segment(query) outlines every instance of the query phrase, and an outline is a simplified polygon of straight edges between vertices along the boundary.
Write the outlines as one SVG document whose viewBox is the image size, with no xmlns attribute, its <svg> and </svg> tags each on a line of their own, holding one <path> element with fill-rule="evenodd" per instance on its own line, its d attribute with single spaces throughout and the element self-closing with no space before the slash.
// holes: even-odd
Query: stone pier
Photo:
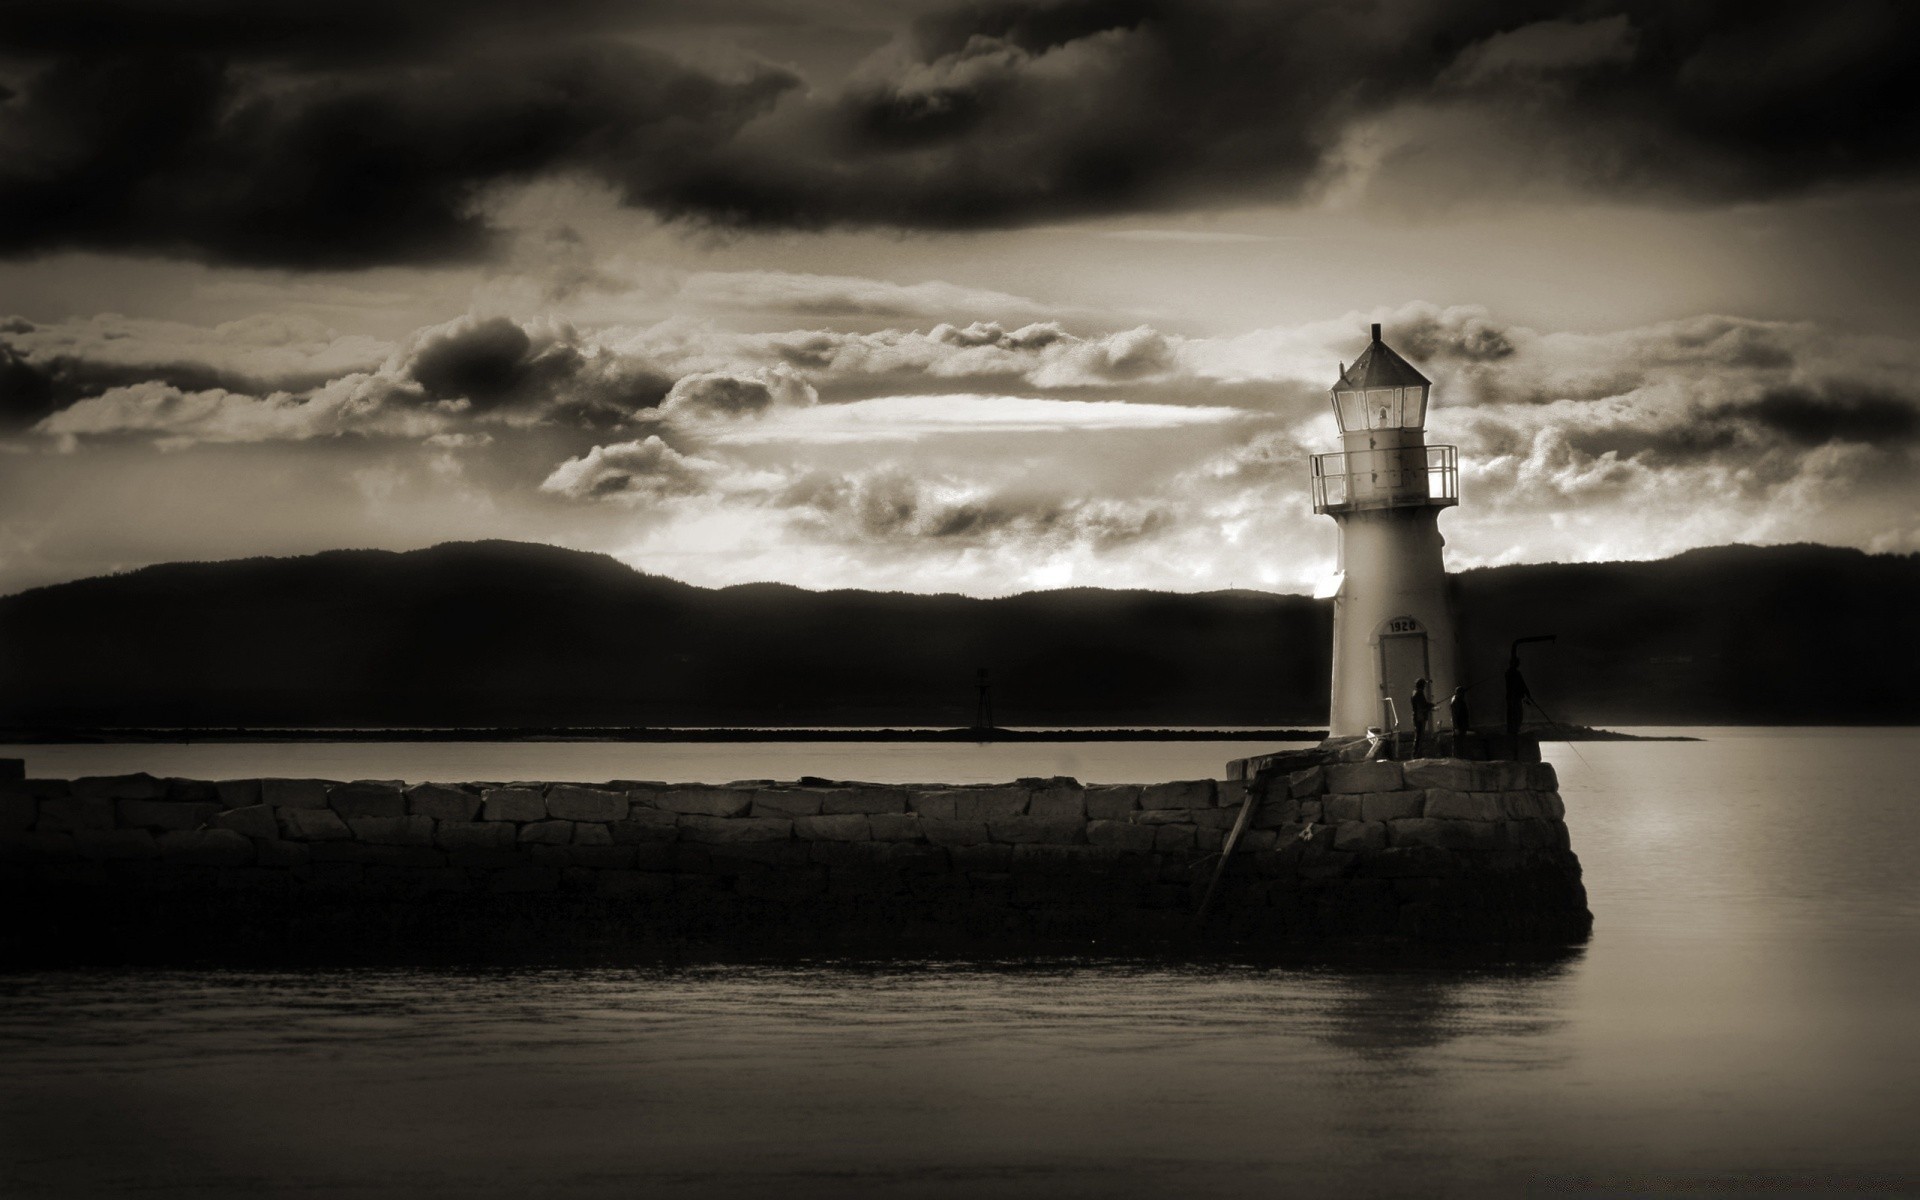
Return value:
<svg viewBox="0 0 1920 1200">
<path fill-rule="evenodd" d="M 1233 763 L 1230 780 L 1086 786 L 1070 778 L 1023 779 L 996 786 L 750 780 L 715 786 L 644 781 L 419 783 L 274 778 L 210 781 L 129 776 L 61 780 L 0 778 L 0 949 L 10 960 L 244 957 L 514 960 L 572 955 L 859 953 L 1157 952 L 1199 947 L 1461 944 L 1567 945 L 1586 937 L 1591 922 L 1551 765 L 1510 761 L 1331 762 L 1312 752 Z M 1203 922 L 1194 917 L 1243 807 L 1248 815 Z"/>
</svg>

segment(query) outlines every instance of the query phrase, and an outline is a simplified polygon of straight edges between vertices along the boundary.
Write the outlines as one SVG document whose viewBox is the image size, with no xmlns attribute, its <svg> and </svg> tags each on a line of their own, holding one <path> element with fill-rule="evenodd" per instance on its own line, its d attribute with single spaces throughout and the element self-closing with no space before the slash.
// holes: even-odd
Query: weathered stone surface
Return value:
<svg viewBox="0 0 1920 1200">
<path fill-rule="evenodd" d="M 1249 788 L 1248 783 L 1233 781 L 1216 781 L 1214 787 L 1214 799 L 1217 807 L 1237 810 L 1245 801 Z"/>
<path fill-rule="evenodd" d="M 822 812 L 824 797 L 819 791 L 808 789 L 769 789 L 755 792 L 750 811 L 751 815 L 759 817 L 791 818 L 817 816 Z"/>
<path fill-rule="evenodd" d="M 119 829 L 115 830 L 80 830 L 73 834 L 73 849 L 83 857 L 98 860 L 118 860 L 152 858 L 157 856 L 160 851 L 153 834 L 145 829 Z"/>
<path fill-rule="evenodd" d="M 490 821 L 509 821 L 522 822 L 544 820 L 549 816 L 544 795 L 535 788 L 515 787 L 487 788 L 482 794 L 481 820 Z"/>
<path fill-rule="evenodd" d="M 1565 817 L 1565 805 L 1559 793 L 1553 790 L 1545 790 L 1532 793 L 1543 818 L 1550 821 L 1563 821 Z"/>
<path fill-rule="evenodd" d="M 573 824 L 573 845 L 611 845 L 615 844 L 612 834 L 612 823 L 593 821 L 578 821 Z"/>
<path fill-rule="evenodd" d="M 359 780 L 347 783 L 335 784 L 328 789 L 328 804 L 332 809 L 344 818 L 369 817 L 399 817 L 405 815 L 406 807 L 403 785 L 398 781 Z"/>
<path fill-rule="evenodd" d="M 1298 823 L 1300 819 L 1301 802 L 1288 796 L 1282 787 L 1260 803 L 1254 813 L 1252 823 L 1253 828 L 1274 828 Z"/>
<path fill-rule="evenodd" d="M 1406 789 L 1438 788 L 1454 791 L 1483 790 L 1483 776 L 1478 764 L 1458 759 L 1446 758 L 1415 759 L 1402 765 Z"/>
<path fill-rule="evenodd" d="M 1155 828 L 1155 851 L 1164 853 L 1191 850 L 1196 846 L 1196 826 L 1189 825 L 1162 825 Z"/>
<path fill-rule="evenodd" d="M 229 829 L 252 838 L 265 839 L 280 839 L 281 829 L 274 809 L 265 803 L 230 809 L 211 817 L 211 824 L 217 828 Z"/>
<path fill-rule="evenodd" d="M 686 841 L 719 845 L 790 840 L 794 823 L 790 819 L 745 817 L 725 818 L 686 813 L 680 820 L 680 837 Z"/>
<path fill-rule="evenodd" d="M 923 817 L 921 821 L 921 831 L 930 843 L 942 846 L 974 845 L 988 843 L 991 839 L 987 823 L 983 820 L 949 820 L 937 818 Z"/>
<path fill-rule="evenodd" d="M 276 808 L 322 809 L 327 808 L 328 785 L 326 781 L 313 779 L 292 779 L 266 778 L 259 781 L 261 801 Z"/>
<path fill-rule="evenodd" d="M 841 814 L 839 815 L 804 816 L 794 819 L 793 826 L 795 837 L 809 841 L 866 841 L 872 839 L 871 820 L 865 814 Z"/>
<path fill-rule="evenodd" d="M 521 844 L 557 845 L 568 844 L 573 840 L 573 822 L 549 819 L 525 823 L 519 827 L 518 840 Z"/>
<path fill-rule="evenodd" d="M 1079 817 L 1051 818 L 1024 815 L 999 818 L 986 822 L 992 841 L 1011 844 L 1028 843 L 1063 845 L 1086 842 L 1086 822 Z"/>
<path fill-rule="evenodd" d="M 1329 793 L 1321 798 L 1319 803 L 1324 821 L 1335 824 L 1346 821 L 1356 821 L 1362 819 L 1363 802 L 1361 793 Z"/>
<path fill-rule="evenodd" d="M 1325 767 L 1326 789 L 1329 793 L 1344 794 L 1396 791 L 1402 789 L 1404 785 L 1401 763 L 1388 761 L 1370 760 L 1350 763 L 1336 763 Z"/>
<path fill-rule="evenodd" d="M 1028 816 L 1043 820 L 1071 820 L 1083 823 L 1087 815 L 1086 794 L 1079 786 L 1068 787 L 1052 787 L 1034 790 L 1030 793 L 1027 809 Z"/>
<path fill-rule="evenodd" d="M 1192 824 L 1195 810 L 1187 809 L 1142 809 L 1129 814 L 1132 823 L 1145 826 L 1156 826 L 1178 824 Z"/>
<path fill-rule="evenodd" d="M 1529 790 L 1557 792 L 1558 788 L 1557 774 L 1552 764 L 1541 762 L 1529 762 L 1527 766 L 1528 785 Z"/>
<path fill-rule="evenodd" d="M 1404 791 L 1366 793 L 1361 796 L 1360 816 L 1363 821 L 1377 822 L 1398 819 L 1418 818 L 1424 815 L 1425 790 Z"/>
<path fill-rule="evenodd" d="M 1152 810 L 1210 808 L 1214 806 L 1214 781 L 1210 779 L 1150 784 L 1142 787 L 1139 804 L 1142 809 Z"/>
<path fill-rule="evenodd" d="M 1481 822 L 1453 819 L 1417 818 L 1387 822 L 1389 844 L 1396 847 L 1430 847 L 1453 850 L 1470 849 L 1481 843 L 1482 838 L 1473 828 Z"/>
<path fill-rule="evenodd" d="M 1087 822 L 1085 829 L 1088 842 L 1095 845 L 1106 846 L 1142 853 L 1151 851 L 1154 847 L 1156 831 L 1153 827 L 1131 823 L 1123 820 L 1097 819 Z"/>
<path fill-rule="evenodd" d="M 1314 766 L 1288 773 L 1287 779 L 1287 793 L 1295 799 L 1317 798 L 1326 791 L 1326 771 L 1324 766 Z"/>
<path fill-rule="evenodd" d="M 32 796 L 23 794 L 0 794 L 0 832 L 23 832 L 32 828 L 38 819 L 39 801 Z"/>
<path fill-rule="evenodd" d="M 165 782 L 149 774 L 139 773 L 130 775 L 81 777 L 72 781 L 71 794 L 79 798 L 114 800 L 163 800 L 166 794 Z"/>
<path fill-rule="evenodd" d="M 1461 792 L 1444 789 L 1429 789 L 1423 815 L 1432 818 L 1475 821 L 1504 821 L 1507 817 L 1507 807 L 1503 794 L 1496 792 Z"/>
<path fill-rule="evenodd" d="M 907 799 L 905 793 L 898 789 L 866 786 L 829 789 L 823 797 L 822 815 L 848 815 L 901 814 L 907 812 Z"/>
<path fill-rule="evenodd" d="M 875 841 L 894 842 L 917 842 L 925 840 L 924 819 L 919 814 L 909 813 L 872 814 L 869 821 L 871 836 Z"/>
<path fill-rule="evenodd" d="M 445 849 L 508 849 L 516 844 L 518 828 L 510 823 L 481 821 L 437 821 L 435 825 L 434 836 L 435 844 Z"/>
<path fill-rule="evenodd" d="M 1106 820 L 1122 819 L 1139 807 L 1140 788 L 1135 785 L 1089 785 L 1084 790 L 1084 802 L 1088 818 Z"/>
<path fill-rule="evenodd" d="M 123 800 L 118 802 L 119 824 L 127 827 L 160 830 L 198 829 L 222 809 L 215 802 L 195 802 Z"/>
<path fill-rule="evenodd" d="M 233 779 L 213 781 L 217 802 L 224 808 L 250 807 L 264 803 L 261 781 L 257 779 Z"/>
<path fill-rule="evenodd" d="M 1235 853 L 1247 853 L 1270 850 L 1277 846 L 1281 835 L 1277 830 L 1249 828 L 1243 831 L 1235 846 Z"/>
<path fill-rule="evenodd" d="M 161 854 L 168 859 L 185 865 L 206 866 L 232 866 L 249 864 L 254 860 L 255 850 L 253 842 L 243 835 L 231 830 L 210 829 L 189 831 L 170 831 L 161 834 L 155 839 Z"/>
<path fill-rule="evenodd" d="M 396 817 L 368 817 L 348 818 L 347 823 L 356 840 L 378 845 L 431 846 L 434 840 L 434 822 L 432 818 L 421 816 L 400 816 Z"/>
<path fill-rule="evenodd" d="M 565 784 L 554 784 L 547 789 L 547 810 L 552 817 L 574 821 L 603 823 L 627 819 L 631 803 L 625 793 Z"/>
<path fill-rule="evenodd" d="M 102 830 L 114 828 L 116 821 L 115 802 L 109 798 L 72 795 L 40 800 L 36 829 L 53 832 L 89 829 Z"/>
<path fill-rule="evenodd" d="M 748 789 L 711 787 L 707 788 L 677 788 L 655 793 L 628 793 L 634 804 L 649 803 L 656 808 L 685 815 L 719 818 L 744 816 L 751 808 L 754 792 Z"/>
<path fill-rule="evenodd" d="M 677 840 L 679 815 L 675 813 L 651 808 L 636 804 L 631 807 L 627 819 L 609 824 L 608 828 L 615 844 L 632 844 L 656 842 L 671 842 Z"/>
<path fill-rule="evenodd" d="M 472 821 L 477 816 L 481 803 L 479 795 L 457 785 L 434 783 L 424 783 L 407 788 L 405 794 L 408 813 L 437 820 L 458 821 Z"/>
<path fill-rule="evenodd" d="M 1350 820 L 1341 822 L 1335 827 L 1334 849 L 1339 851 L 1370 852 L 1385 849 L 1387 841 L 1387 827 L 1385 822 L 1380 820 Z"/>
<path fill-rule="evenodd" d="M 348 840 L 352 837 L 351 831 L 337 813 L 327 808 L 285 807 L 279 809 L 277 814 L 283 836 L 294 840 L 311 841 Z"/>
<path fill-rule="evenodd" d="M 954 821 L 982 821 L 1025 814 L 1030 794 L 1024 787 L 1002 787 L 998 788 L 953 788 L 946 793 L 953 803 Z"/>
</svg>

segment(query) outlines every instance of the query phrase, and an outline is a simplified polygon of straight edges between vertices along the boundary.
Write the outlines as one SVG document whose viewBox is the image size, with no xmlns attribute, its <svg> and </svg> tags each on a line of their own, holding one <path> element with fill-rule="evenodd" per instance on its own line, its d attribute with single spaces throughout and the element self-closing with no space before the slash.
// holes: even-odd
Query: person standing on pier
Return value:
<svg viewBox="0 0 1920 1200">
<path fill-rule="evenodd" d="M 1517 738 L 1522 724 L 1524 702 L 1531 698 L 1527 685 L 1521 673 L 1517 648 L 1510 653 L 1510 660 L 1505 672 L 1506 733 L 1509 738 Z"/>
<path fill-rule="evenodd" d="M 1435 705 L 1429 692 L 1430 679 L 1420 678 L 1415 683 L 1410 702 L 1414 728 L 1414 756 L 1419 757 L 1426 742 L 1432 723 Z"/>
</svg>

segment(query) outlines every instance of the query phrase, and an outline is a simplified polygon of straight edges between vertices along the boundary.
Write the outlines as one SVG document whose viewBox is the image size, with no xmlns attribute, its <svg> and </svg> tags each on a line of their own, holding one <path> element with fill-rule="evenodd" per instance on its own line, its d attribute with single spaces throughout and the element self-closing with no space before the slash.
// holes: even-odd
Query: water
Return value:
<svg viewBox="0 0 1920 1200">
<path fill-rule="evenodd" d="M 0 1195 L 15 1196 L 803 1196 L 1013 1197 L 1739 1193 L 1920 1195 L 1912 1126 L 1920 1095 L 1920 887 L 1911 861 L 1920 825 L 1911 777 L 1920 731 L 1708 730 L 1700 743 L 1551 745 L 1598 923 L 1591 945 L 1561 963 L 1444 969 L 1191 967 L 1130 963 L 832 965 L 528 972 L 73 972 L 0 975 Z M 1126 746 L 1215 762 L 1238 749 Z M 888 776 L 869 761 L 820 773 Z M 676 747 L 738 762 L 740 747 Z M 1116 746 L 1074 747 L 1090 764 Z"/>
</svg>

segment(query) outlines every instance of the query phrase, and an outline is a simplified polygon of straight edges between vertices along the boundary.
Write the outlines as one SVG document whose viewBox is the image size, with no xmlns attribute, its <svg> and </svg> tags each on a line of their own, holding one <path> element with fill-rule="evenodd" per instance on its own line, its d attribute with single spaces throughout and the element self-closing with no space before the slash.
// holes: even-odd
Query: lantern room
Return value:
<svg viewBox="0 0 1920 1200">
<path fill-rule="evenodd" d="M 1390 430 L 1422 430 L 1431 385 L 1429 380 L 1381 340 L 1381 325 L 1371 325 L 1371 342 L 1351 367 L 1343 367 L 1332 392 L 1333 407 L 1342 435 Z"/>
</svg>

